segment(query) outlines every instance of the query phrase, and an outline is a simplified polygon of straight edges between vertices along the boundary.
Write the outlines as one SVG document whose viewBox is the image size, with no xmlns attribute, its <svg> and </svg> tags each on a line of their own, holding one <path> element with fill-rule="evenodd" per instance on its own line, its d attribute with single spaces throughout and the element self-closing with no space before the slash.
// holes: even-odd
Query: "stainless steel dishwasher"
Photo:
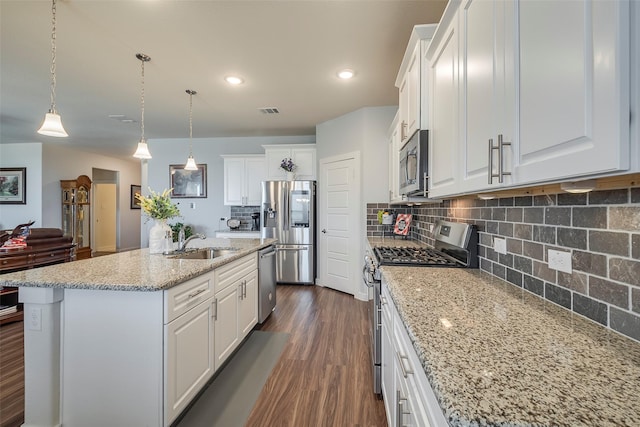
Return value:
<svg viewBox="0 0 640 427">
<path fill-rule="evenodd" d="M 258 317 L 259 323 L 263 323 L 275 308 L 276 304 L 276 268 L 275 249 L 273 245 L 263 249 L 258 252 L 259 260 L 259 266 L 258 291 L 259 295 L 258 306 Z"/>
</svg>

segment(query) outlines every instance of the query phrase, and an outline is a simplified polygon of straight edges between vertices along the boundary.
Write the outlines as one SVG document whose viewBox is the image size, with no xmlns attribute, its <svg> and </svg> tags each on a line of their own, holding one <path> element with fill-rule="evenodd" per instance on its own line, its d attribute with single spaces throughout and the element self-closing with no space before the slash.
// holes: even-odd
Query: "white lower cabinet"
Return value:
<svg viewBox="0 0 640 427">
<path fill-rule="evenodd" d="M 209 298 L 186 313 L 165 326 L 165 369 L 166 423 L 168 424 L 177 417 L 212 376 L 215 370 L 213 354 L 214 344 L 214 330 L 212 321 L 213 311 L 213 298 Z"/>
<path fill-rule="evenodd" d="M 257 322 L 257 254 L 253 253 L 215 270 L 215 311 L 214 316 L 215 322 L 215 369 L 219 368 L 233 352 L 245 336 L 250 332 Z"/>
<path fill-rule="evenodd" d="M 408 334 L 388 291 L 387 286 L 383 279 L 382 288 L 382 314 L 382 389 L 389 427 L 446 427 L 448 424 L 434 394 Z"/>
</svg>

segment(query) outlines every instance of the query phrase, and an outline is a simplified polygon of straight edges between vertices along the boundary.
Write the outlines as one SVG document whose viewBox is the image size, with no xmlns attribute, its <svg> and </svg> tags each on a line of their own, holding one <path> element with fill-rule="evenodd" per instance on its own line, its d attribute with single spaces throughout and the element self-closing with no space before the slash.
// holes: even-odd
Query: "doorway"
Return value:
<svg viewBox="0 0 640 427">
<path fill-rule="evenodd" d="M 318 235 L 319 245 L 319 269 L 318 278 L 321 285 L 353 295 L 359 299 L 363 299 L 361 295 L 357 295 L 358 289 L 357 285 L 359 276 L 358 271 L 360 264 L 360 247 L 361 239 L 357 236 L 361 228 L 360 152 L 354 152 L 320 160 L 320 172 L 318 181 L 319 189 L 318 195 L 319 203 L 319 231 Z"/>
<path fill-rule="evenodd" d="M 94 256 L 117 252 L 119 247 L 118 194 L 118 172 L 104 169 L 93 168 L 92 176 L 93 184 L 93 221 L 92 246 L 94 249 Z"/>
</svg>

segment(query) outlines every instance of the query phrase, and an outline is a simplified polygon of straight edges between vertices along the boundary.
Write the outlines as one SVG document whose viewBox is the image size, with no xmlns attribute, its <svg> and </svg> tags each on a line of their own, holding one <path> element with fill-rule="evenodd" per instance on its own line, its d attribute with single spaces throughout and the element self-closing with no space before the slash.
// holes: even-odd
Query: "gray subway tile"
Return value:
<svg viewBox="0 0 640 427">
<path fill-rule="evenodd" d="M 480 236 L 479 241 L 480 245 L 491 247 L 493 244 L 492 236 L 490 234 L 486 233 L 480 233 L 479 238 Z"/>
<path fill-rule="evenodd" d="M 492 261 L 497 262 L 498 260 L 498 253 L 494 251 L 492 247 L 487 247 L 486 250 L 485 254 L 486 258 Z"/>
<path fill-rule="evenodd" d="M 593 276 L 589 277 L 589 295 L 595 299 L 612 304 L 624 309 L 628 309 L 629 293 L 629 287 L 627 286 L 612 282 Z"/>
<path fill-rule="evenodd" d="M 493 208 L 492 211 L 492 220 L 497 221 L 505 221 L 506 217 L 506 209 L 504 208 Z"/>
<path fill-rule="evenodd" d="M 579 292 L 586 295 L 588 291 L 588 276 L 585 274 L 574 270 L 571 274 L 559 271 L 558 272 L 558 285 L 574 291 Z"/>
<path fill-rule="evenodd" d="M 517 254 L 522 254 L 522 240 L 508 238 L 506 239 L 507 243 L 507 251 L 508 253 Z"/>
<path fill-rule="evenodd" d="M 550 283 L 545 283 L 545 299 L 549 300 L 570 310 L 571 308 L 571 292 L 566 289 L 556 286 Z"/>
<path fill-rule="evenodd" d="M 640 313 L 640 289 L 636 288 L 632 288 L 631 309 L 635 312 Z"/>
<path fill-rule="evenodd" d="M 493 272 L 492 271 L 492 264 L 490 260 L 483 258 L 481 258 L 480 261 L 480 269 L 489 273 Z"/>
<path fill-rule="evenodd" d="M 528 275 L 524 275 L 523 286 L 525 289 L 542 297 L 544 297 L 544 282 L 541 280 Z"/>
<path fill-rule="evenodd" d="M 500 254 L 499 253 L 498 258 L 499 263 L 503 265 L 508 267 L 512 267 L 513 265 L 513 255 L 511 254 Z"/>
<path fill-rule="evenodd" d="M 491 219 L 492 215 L 492 210 L 493 209 L 484 207 L 480 209 L 480 218 L 483 219 L 488 220 L 486 219 Z"/>
<path fill-rule="evenodd" d="M 544 221 L 544 208 L 539 207 L 523 208 L 523 220 L 525 223 L 538 224 L 542 224 Z"/>
<path fill-rule="evenodd" d="M 512 223 L 503 222 L 499 223 L 499 233 L 501 236 L 512 237 L 513 235 L 514 224 Z"/>
<path fill-rule="evenodd" d="M 555 284 L 557 280 L 556 277 L 556 270 L 550 269 L 547 264 L 537 261 L 533 261 L 533 275 L 547 282 L 551 282 L 551 283 Z"/>
<path fill-rule="evenodd" d="M 514 200 L 514 205 L 517 206 L 532 206 L 533 204 L 533 197 L 531 196 L 522 196 L 520 197 L 516 197 Z"/>
<path fill-rule="evenodd" d="M 556 227 L 534 225 L 533 230 L 533 241 L 540 242 L 550 244 L 556 244 Z"/>
<path fill-rule="evenodd" d="M 640 317 L 631 313 L 612 307 L 610 311 L 610 328 L 636 340 L 640 341 Z"/>
<path fill-rule="evenodd" d="M 545 224 L 552 225 L 558 225 L 571 226 L 571 207 L 546 207 L 545 210 Z"/>
<path fill-rule="evenodd" d="M 633 234 L 631 239 L 632 241 L 632 250 L 631 248 L 633 258 L 640 259 L 640 234 Z"/>
<path fill-rule="evenodd" d="M 631 199 L 631 203 L 640 203 L 640 188 L 631 188 L 630 193 Z"/>
<path fill-rule="evenodd" d="M 493 266 L 493 275 L 502 279 L 506 279 L 506 268 L 502 265 L 494 263 Z"/>
<path fill-rule="evenodd" d="M 614 255 L 627 256 L 629 255 L 629 234 L 625 233 L 613 232 L 606 231 L 590 230 L 589 233 L 589 251 L 605 253 Z"/>
<path fill-rule="evenodd" d="M 588 201 L 590 205 L 597 204 L 624 204 L 628 202 L 629 198 L 629 189 L 620 189 L 618 190 L 614 190 L 594 191 L 588 194 Z"/>
<path fill-rule="evenodd" d="M 558 227 L 557 232 L 557 245 L 565 247 L 587 250 L 587 230 L 571 228 Z"/>
<path fill-rule="evenodd" d="M 507 281 L 517 286 L 522 287 L 523 285 L 523 273 L 509 268 L 507 268 L 507 278 L 506 276 Z"/>
<path fill-rule="evenodd" d="M 609 276 L 611 279 L 636 286 L 640 286 L 640 261 L 617 258 L 611 258 L 609 261 Z"/>
<path fill-rule="evenodd" d="M 624 230 L 635 232 L 640 231 L 640 207 L 634 207 L 610 207 L 609 214 L 609 229 Z"/>
<path fill-rule="evenodd" d="M 595 228 L 607 228 L 607 207 L 573 207 L 572 224 L 574 227 Z"/>
<path fill-rule="evenodd" d="M 526 257 L 518 256 L 513 256 L 513 268 L 524 273 L 528 274 L 532 274 L 533 267 L 533 263 L 531 259 Z"/>
<path fill-rule="evenodd" d="M 559 205 L 569 206 L 570 205 L 586 205 L 587 201 L 587 194 L 578 194 L 562 193 L 558 194 L 557 203 Z"/>
<path fill-rule="evenodd" d="M 574 250 L 572 254 L 572 269 L 604 277 L 607 277 L 607 260 L 606 256 L 577 250 Z"/>
<path fill-rule="evenodd" d="M 506 213 L 506 217 L 507 221 L 512 222 L 522 222 L 523 218 L 523 208 L 518 207 L 515 207 L 511 208 L 507 208 Z"/>
<path fill-rule="evenodd" d="M 514 204 L 514 198 L 512 197 L 507 197 L 505 198 L 500 198 L 499 201 L 499 205 L 502 206 L 513 206 Z"/>
<path fill-rule="evenodd" d="M 523 241 L 523 255 L 527 256 L 534 259 L 540 260 L 544 260 L 544 246 L 541 244 L 527 241 Z"/>
<path fill-rule="evenodd" d="M 487 221 L 486 224 L 486 232 L 489 233 L 494 234 L 498 234 L 499 224 L 498 222 L 492 221 Z"/>
<path fill-rule="evenodd" d="M 527 240 L 531 240 L 532 238 L 532 234 L 533 226 L 529 224 L 514 224 L 514 237 L 521 239 Z"/>
<path fill-rule="evenodd" d="M 573 311 L 601 324 L 607 326 L 608 308 L 606 304 L 578 294 L 573 294 Z"/>
<path fill-rule="evenodd" d="M 542 195 L 534 196 L 533 199 L 533 205 L 536 206 L 552 206 L 557 204 L 557 199 L 556 195 L 550 195 L 546 194 L 548 195 Z"/>
</svg>

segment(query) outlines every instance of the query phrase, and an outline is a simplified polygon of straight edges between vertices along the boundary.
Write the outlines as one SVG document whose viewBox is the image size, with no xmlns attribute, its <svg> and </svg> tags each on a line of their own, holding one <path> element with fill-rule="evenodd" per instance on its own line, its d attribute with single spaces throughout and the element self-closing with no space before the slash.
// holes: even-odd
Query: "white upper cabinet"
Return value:
<svg viewBox="0 0 640 427">
<path fill-rule="evenodd" d="M 401 141 L 401 132 L 399 120 L 399 110 L 390 126 L 388 140 L 389 138 L 389 202 L 392 203 L 401 201 L 402 197 L 399 191 L 399 153 Z"/>
<path fill-rule="evenodd" d="M 630 145 L 629 128 L 630 49 L 629 44 L 629 3 L 625 1 L 554 1 L 452 0 L 447 6 L 440 25 L 427 52 L 431 70 L 431 104 L 430 197 L 448 196 L 583 177 L 603 175 L 629 170 Z"/>
<path fill-rule="evenodd" d="M 261 155 L 253 155 L 235 156 L 223 155 L 224 161 L 224 204 L 235 206 L 257 206 L 261 204 L 261 182 L 266 179 L 266 167 L 265 156 Z"/>
<path fill-rule="evenodd" d="M 514 149 L 514 181 L 525 183 L 629 169 L 629 38 L 629 3 L 625 1 L 530 1 L 519 1 L 516 8 L 519 42 L 519 63 L 515 70 L 519 89 L 515 105 L 519 113 L 519 139 Z"/>
<path fill-rule="evenodd" d="M 459 36 L 458 23 L 458 14 L 455 9 L 448 6 L 445 12 L 453 15 L 449 20 L 449 24 L 444 31 L 440 32 L 441 37 L 433 40 L 427 52 L 430 70 L 430 123 L 429 146 L 429 196 L 433 198 L 448 195 L 458 191 L 459 181 L 458 173 L 459 167 L 458 151 L 459 131 L 459 118 L 458 63 L 459 55 L 458 40 Z"/>
<path fill-rule="evenodd" d="M 293 171 L 296 180 L 316 180 L 316 144 L 279 144 L 275 145 L 263 145 L 265 151 L 267 166 L 267 180 L 286 180 L 286 171 L 280 167 L 282 160 L 291 158 L 297 169 Z"/>
<path fill-rule="evenodd" d="M 396 86 L 399 90 L 399 111 L 400 149 L 418 129 L 427 129 L 428 121 L 428 109 L 422 101 L 428 99 L 428 83 L 424 78 L 427 66 L 423 61 L 423 53 L 437 27 L 435 24 L 414 26 L 396 81 Z"/>
</svg>

